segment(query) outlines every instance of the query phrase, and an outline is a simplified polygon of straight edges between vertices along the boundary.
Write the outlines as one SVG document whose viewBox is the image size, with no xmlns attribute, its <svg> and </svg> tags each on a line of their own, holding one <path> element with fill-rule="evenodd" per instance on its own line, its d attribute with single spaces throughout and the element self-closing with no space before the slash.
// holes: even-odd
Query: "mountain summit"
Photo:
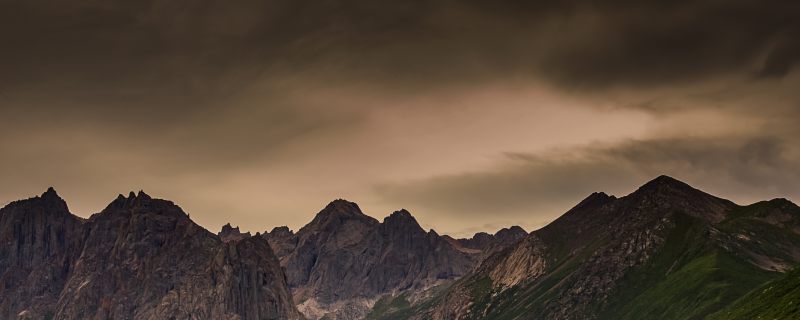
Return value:
<svg viewBox="0 0 800 320">
<path fill-rule="evenodd" d="M 626 198 L 625 201 L 637 206 L 658 208 L 658 211 L 681 211 L 699 218 L 707 220 L 714 223 L 718 223 L 724 219 L 726 213 L 733 209 L 736 205 L 731 201 L 719 198 L 694 188 L 683 182 L 668 176 L 662 175 L 648 182 Z"/>
</svg>

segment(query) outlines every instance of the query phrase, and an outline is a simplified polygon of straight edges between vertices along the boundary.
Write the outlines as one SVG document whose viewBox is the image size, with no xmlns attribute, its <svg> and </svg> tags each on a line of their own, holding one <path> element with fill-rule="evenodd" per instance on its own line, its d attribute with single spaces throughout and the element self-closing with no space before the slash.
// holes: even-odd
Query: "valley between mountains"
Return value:
<svg viewBox="0 0 800 320">
<path fill-rule="evenodd" d="M 530 233 L 516 226 L 459 240 L 422 227 L 409 211 L 399 210 L 379 220 L 364 214 L 357 204 L 341 199 L 330 202 L 305 226 L 295 231 L 280 226 L 264 233 L 246 234 L 228 224 L 217 235 L 194 223 L 182 209 L 170 201 L 153 198 L 143 192 L 121 195 L 100 212 L 86 219 L 71 214 L 65 201 L 51 188 L 39 196 L 10 203 L 0 210 L 0 319 L 327 319 L 331 320 L 382 319 L 710 319 L 800 319 L 800 231 L 800 207 L 783 198 L 742 205 L 705 193 L 671 177 L 659 176 L 627 196 L 617 197 L 600 192 L 591 194 L 550 224 Z"/>
</svg>

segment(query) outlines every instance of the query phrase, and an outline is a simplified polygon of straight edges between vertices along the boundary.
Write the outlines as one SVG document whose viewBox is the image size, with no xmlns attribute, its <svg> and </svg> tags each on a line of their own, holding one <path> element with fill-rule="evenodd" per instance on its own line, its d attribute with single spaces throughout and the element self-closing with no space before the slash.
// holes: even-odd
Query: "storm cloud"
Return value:
<svg viewBox="0 0 800 320">
<path fill-rule="evenodd" d="M 0 203 L 29 196 L 55 184 L 77 213 L 87 217 L 119 193 L 141 188 L 184 205 L 203 226 L 213 229 L 229 221 L 253 232 L 285 224 L 297 228 L 330 199 L 347 197 L 377 216 L 408 206 L 424 225 L 455 234 L 519 223 L 531 229 L 545 223 L 594 190 L 622 193 L 659 174 L 669 174 L 740 202 L 775 196 L 794 197 L 798 155 L 795 126 L 800 118 L 797 64 L 800 58 L 800 4 L 793 1 L 548 1 L 466 1 L 444 0 L 386 1 L 348 0 L 302 1 L 278 0 L 256 1 L 0 1 Z"/>
<path fill-rule="evenodd" d="M 659 85 L 739 73 L 778 77 L 786 75 L 798 59 L 799 5 L 792 1 L 669 1 L 642 3 L 635 1 L 468 1 L 434 0 L 397 2 L 389 1 L 246 1 L 234 3 L 222 1 L 170 1 L 152 0 L 133 3 L 88 1 L 66 3 L 57 1 L 4 1 L 2 7 L 4 49 L 1 58 L 5 75 L 2 88 L 45 80 L 73 86 L 90 85 L 140 84 L 149 93 L 171 96 L 187 91 L 197 98 L 230 92 L 261 76 L 282 77 L 304 71 L 322 78 L 365 82 L 423 84 L 442 80 L 481 81 L 487 78 L 546 78 L 568 87 L 591 87 Z M 145 86 L 150 81 L 158 82 L 160 86 Z"/>
</svg>

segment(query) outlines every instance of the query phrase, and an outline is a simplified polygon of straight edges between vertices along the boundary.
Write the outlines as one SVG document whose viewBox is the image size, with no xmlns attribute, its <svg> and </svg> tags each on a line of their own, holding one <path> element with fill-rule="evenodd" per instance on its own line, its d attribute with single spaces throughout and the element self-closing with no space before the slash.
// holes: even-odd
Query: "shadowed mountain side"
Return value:
<svg viewBox="0 0 800 320">
<path fill-rule="evenodd" d="M 231 243 L 223 243 L 219 238 L 192 222 L 182 210 L 171 202 L 152 198 L 143 192 L 126 197 L 120 196 L 99 213 L 84 221 L 69 213 L 63 200 L 50 189 L 40 197 L 12 203 L 0 210 L 0 279 L 3 283 L 0 296 L 0 313 L 3 318 L 27 318 L 86 319 L 91 318 L 184 319 L 299 319 L 279 264 L 266 241 L 254 237 Z"/>
<path fill-rule="evenodd" d="M 523 240 L 488 257 L 474 272 L 458 281 L 445 292 L 423 303 L 411 304 L 404 309 L 386 313 L 379 319 L 700 319 L 722 308 L 800 262 L 800 234 L 798 230 L 800 210 L 788 200 L 780 199 L 743 206 L 707 194 L 670 177 L 660 176 L 631 194 L 620 199 L 601 193 L 592 194 L 551 224 L 532 233 Z"/>
</svg>

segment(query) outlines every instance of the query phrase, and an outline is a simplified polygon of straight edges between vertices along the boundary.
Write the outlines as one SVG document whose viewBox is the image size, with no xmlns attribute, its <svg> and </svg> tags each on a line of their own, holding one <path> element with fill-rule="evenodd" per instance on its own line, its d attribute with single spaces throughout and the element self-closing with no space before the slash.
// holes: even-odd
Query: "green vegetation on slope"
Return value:
<svg viewBox="0 0 800 320">
<path fill-rule="evenodd" d="M 764 281 L 770 278 L 770 274 L 756 269 L 721 252 L 714 252 L 695 258 L 671 273 L 660 277 L 655 275 L 655 271 L 664 269 L 656 267 L 645 272 L 652 273 L 643 279 L 650 287 L 638 293 L 633 299 L 615 309 L 606 309 L 602 318 L 613 319 L 701 319 L 706 315 L 722 308 Z M 623 286 L 631 284 L 624 282 Z"/>
<path fill-rule="evenodd" d="M 609 304 L 603 308 L 601 319 L 701 319 L 707 315 L 720 309 L 776 275 L 759 269 L 747 262 L 732 256 L 708 241 L 707 233 L 708 227 L 705 222 L 683 215 L 676 215 L 676 227 L 671 231 L 663 248 L 645 265 L 634 269 L 618 283 Z"/>
<path fill-rule="evenodd" d="M 368 320 L 404 320 L 409 318 L 433 307 L 440 300 L 450 287 L 450 285 L 440 285 L 428 289 L 425 293 L 426 297 L 421 299 L 415 303 L 410 302 L 405 293 L 398 296 L 386 296 L 378 301 L 365 319 Z"/>
<path fill-rule="evenodd" d="M 406 319 L 412 315 L 414 311 L 407 299 L 405 295 L 400 295 L 396 297 L 387 296 L 381 299 L 377 302 L 371 311 L 366 317 L 367 320 L 393 320 Z"/>
<path fill-rule="evenodd" d="M 755 320 L 759 319 L 782 320 L 800 319 L 800 268 L 796 268 L 795 270 L 758 288 L 724 309 L 706 318 L 708 320 Z"/>
</svg>

